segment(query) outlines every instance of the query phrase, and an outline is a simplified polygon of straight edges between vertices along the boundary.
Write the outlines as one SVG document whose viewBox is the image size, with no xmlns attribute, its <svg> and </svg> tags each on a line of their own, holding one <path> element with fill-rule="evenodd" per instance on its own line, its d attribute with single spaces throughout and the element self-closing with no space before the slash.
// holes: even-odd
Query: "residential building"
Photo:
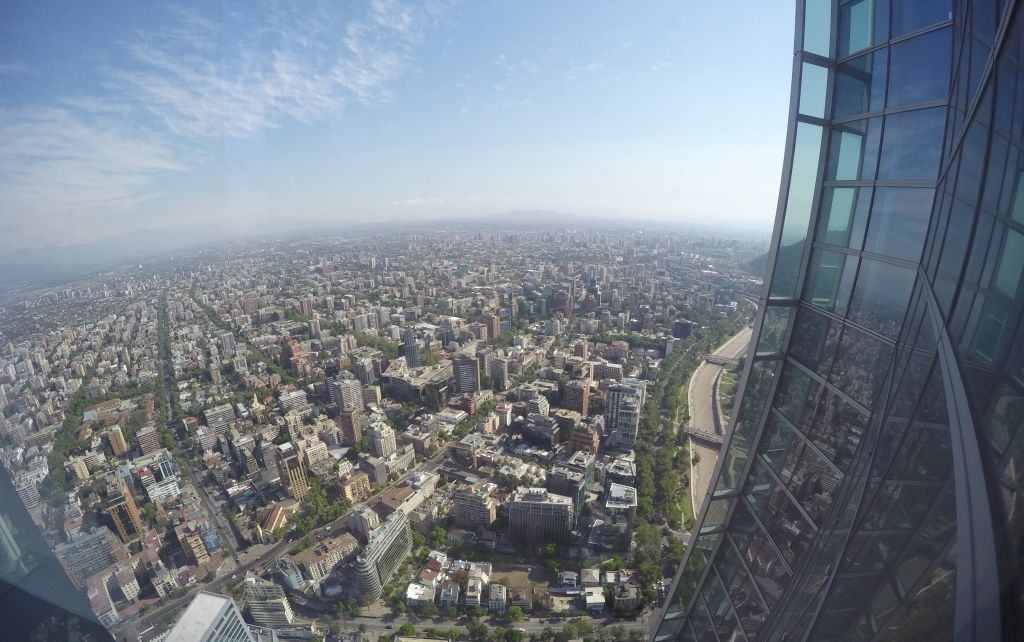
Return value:
<svg viewBox="0 0 1024 642">
<path fill-rule="evenodd" d="M 124 542 L 128 542 L 135 537 L 141 535 L 143 531 L 140 514 L 131 492 L 123 478 L 108 484 L 107 493 L 106 510 L 113 522 L 116 530 Z"/>
<path fill-rule="evenodd" d="M 479 483 L 473 486 L 462 488 L 454 493 L 454 507 L 455 521 L 458 526 L 467 530 L 486 529 L 495 521 L 497 514 L 497 501 L 494 496 L 496 485 L 489 483 Z"/>
<path fill-rule="evenodd" d="M 309 486 L 304 466 L 298 452 L 292 443 L 288 442 L 277 447 L 277 463 L 281 480 L 293 498 L 300 501 L 308 491 Z"/>
<path fill-rule="evenodd" d="M 371 535 L 367 544 L 356 560 L 356 577 L 361 593 L 369 599 L 376 600 L 381 596 L 383 587 L 391 578 L 394 572 L 412 549 L 412 540 L 409 520 L 403 511 L 399 510 L 391 514 Z"/>
<path fill-rule="evenodd" d="M 536 547 L 547 543 L 568 544 L 575 513 L 572 498 L 552 493 L 543 488 L 519 488 L 508 507 L 509 515 L 509 536 L 514 545 L 524 547 Z"/>
<path fill-rule="evenodd" d="M 108 440 L 114 455 L 120 457 L 125 455 L 128 451 L 128 446 L 120 426 L 115 424 L 107 431 Z"/>
<path fill-rule="evenodd" d="M 325 538 L 294 556 L 294 562 L 306 569 L 306 574 L 311 580 L 316 581 L 330 573 L 337 564 L 350 558 L 359 548 L 359 543 L 350 533 L 344 532 L 335 536 Z"/>
<path fill-rule="evenodd" d="M 142 455 L 147 455 L 159 450 L 162 446 L 161 434 L 158 428 L 152 424 L 147 424 L 138 431 L 137 438 Z"/>
<path fill-rule="evenodd" d="M 368 475 L 362 471 L 355 471 L 346 479 L 342 483 L 342 492 L 347 500 L 354 503 L 365 499 L 371 495 L 371 487 Z"/>
<path fill-rule="evenodd" d="M 248 572 L 245 579 L 244 589 L 246 606 L 253 622 L 258 625 L 270 628 L 284 628 L 290 626 L 295 618 L 292 608 L 283 588 L 271 581 L 264 580 Z"/>
<path fill-rule="evenodd" d="M 386 459 L 397 451 L 397 444 L 394 430 L 389 426 L 381 421 L 375 421 L 371 423 L 367 433 L 371 452 L 377 457 Z"/>
<path fill-rule="evenodd" d="M 639 425 L 645 397 L 645 382 L 635 379 L 627 378 L 610 386 L 606 394 L 605 409 L 605 427 L 610 434 L 609 443 L 612 447 L 622 450 L 630 450 L 635 443 L 639 430 Z"/>
<path fill-rule="evenodd" d="M 344 407 L 339 410 L 338 421 L 342 434 L 342 443 L 347 446 L 355 446 L 361 439 L 367 423 L 366 415 L 359 409 L 352 407 Z"/>
</svg>

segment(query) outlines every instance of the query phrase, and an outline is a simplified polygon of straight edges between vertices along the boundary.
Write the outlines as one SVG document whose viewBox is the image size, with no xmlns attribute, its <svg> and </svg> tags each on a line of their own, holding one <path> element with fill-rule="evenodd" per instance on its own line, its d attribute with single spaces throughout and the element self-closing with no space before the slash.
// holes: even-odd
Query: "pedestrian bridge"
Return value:
<svg viewBox="0 0 1024 642">
<path fill-rule="evenodd" d="M 686 426 L 683 431 L 692 438 L 695 442 L 699 442 L 702 445 L 714 448 L 720 448 L 724 442 L 723 436 L 712 432 L 698 429 L 692 426 Z"/>
<path fill-rule="evenodd" d="M 725 357 L 720 355 L 710 354 L 706 354 L 702 356 L 704 361 L 710 364 L 722 366 L 738 363 L 738 359 Z"/>
</svg>

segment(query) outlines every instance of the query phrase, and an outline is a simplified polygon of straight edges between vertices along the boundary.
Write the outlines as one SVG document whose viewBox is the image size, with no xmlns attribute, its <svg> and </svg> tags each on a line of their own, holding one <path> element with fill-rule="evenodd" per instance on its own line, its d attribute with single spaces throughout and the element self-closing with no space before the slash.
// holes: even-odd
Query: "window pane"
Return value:
<svg viewBox="0 0 1024 642">
<path fill-rule="evenodd" d="M 944 131 L 945 108 L 937 107 L 889 115 L 886 119 L 878 176 L 882 180 L 921 180 L 934 181 L 937 177 L 940 157 L 942 138 Z"/>
<path fill-rule="evenodd" d="M 777 368 L 780 362 L 776 360 L 759 360 L 752 364 L 737 416 L 736 421 L 716 487 L 716 493 L 734 490 L 739 486 L 741 473 L 750 451 L 754 434 L 758 427 Z"/>
<path fill-rule="evenodd" d="M 828 375 L 837 348 L 839 335 L 842 328 L 842 323 L 806 308 L 801 308 L 798 314 L 790 349 L 790 354 L 801 363 L 824 377 Z"/>
<path fill-rule="evenodd" d="M 805 299 L 817 306 L 841 314 L 845 313 L 853 285 L 858 260 L 856 256 L 827 250 L 816 249 L 813 255 Z"/>
<path fill-rule="evenodd" d="M 880 132 L 880 118 L 867 119 L 835 126 L 832 133 L 827 172 L 828 180 L 869 180 L 874 178 L 878 157 L 878 148 Z"/>
<path fill-rule="evenodd" d="M 892 37 L 896 37 L 952 18 L 951 0 L 892 0 Z"/>
<path fill-rule="evenodd" d="M 799 110 L 801 114 L 820 118 L 824 118 L 828 76 L 828 69 L 806 62 L 802 64 Z"/>
<path fill-rule="evenodd" d="M 765 312 L 756 352 L 758 354 L 776 354 L 781 351 L 783 339 L 789 323 L 793 308 L 788 306 L 770 305 Z"/>
<path fill-rule="evenodd" d="M 774 407 L 794 425 L 801 429 L 804 422 L 809 421 L 820 397 L 822 390 L 822 385 L 793 364 L 787 363 L 780 382 L 774 401 Z"/>
<path fill-rule="evenodd" d="M 951 34 L 950 28 L 927 33 L 891 46 L 888 97 L 887 102 L 889 107 L 920 103 L 935 100 L 946 99 L 949 93 Z"/>
<path fill-rule="evenodd" d="M 769 606 L 776 602 L 789 582 L 790 576 L 781 559 L 751 514 L 744 501 L 739 501 L 729 526 L 730 534 L 747 565 L 754 580 Z"/>
<path fill-rule="evenodd" d="M 785 215 L 771 288 L 771 296 L 788 297 L 795 296 L 796 284 L 805 241 L 807 236 L 816 181 L 823 127 L 806 123 L 799 123 L 796 131 L 790 182 Z"/>
<path fill-rule="evenodd" d="M 780 484 L 775 481 L 764 464 L 755 458 L 747 484 L 744 489 L 744 495 L 752 508 L 761 517 L 767 531 L 786 561 L 792 565 L 806 553 L 816 530 L 806 520 Z"/>
<path fill-rule="evenodd" d="M 830 244 L 858 249 L 863 242 L 864 230 L 873 190 L 865 187 L 836 187 L 825 189 L 822 200 L 822 217 L 825 223 L 819 227 L 819 240 Z"/>
<path fill-rule="evenodd" d="M 871 408 L 877 396 L 889 365 L 893 350 L 892 346 L 878 339 L 847 325 L 842 335 L 837 356 L 828 380 L 846 394 L 866 407 Z"/>
<path fill-rule="evenodd" d="M 1015 230 L 1009 229 L 1005 237 L 1003 247 L 993 277 L 993 289 L 1011 298 L 1016 298 L 1019 288 L 1021 279 L 1024 274 L 1024 236 Z"/>
<path fill-rule="evenodd" d="M 914 283 L 915 274 L 909 269 L 869 259 L 863 259 L 850 307 L 849 318 L 866 327 L 879 332 L 894 339 L 898 336 L 899 331 Z"/>
<path fill-rule="evenodd" d="M 834 392 L 829 392 L 824 401 L 820 404 L 814 421 L 807 425 L 806 434 L 809 439 L 830 458 L 833 463 L 844 472 L 848 469 L 866 428 L 868 418 Z"/>
<path fill-rule="evenodd" d="M 913 261 L 919 261 L 930 216 L 934 191 L 929 188 L 909 188 L 881 187 L 876 189 L 864 250 Z"/>
<path fill-rule="evenodd" d="M 829 56 L 830 52 L 831 16 L 832 0 L 805 0 L 804 25 L 804 51 L 824 56 Z"/>
<path fill-rule="evenodd" d="M 873 33 L 874 21 L 874 0 L 860 0 L 840 7 L 839 19 L 838 54 L 841 57 L 851 54 L 871 46 L 875 41 Z"/>
<path fill-rule="evenodd" d="M 880 110 L 884 104 L 887 67 L 887 49 L 882 49 L 838 65 L 836 80 L 836 93 L 833 114 L 835 118 L 840 118 Z"/>
</svg>

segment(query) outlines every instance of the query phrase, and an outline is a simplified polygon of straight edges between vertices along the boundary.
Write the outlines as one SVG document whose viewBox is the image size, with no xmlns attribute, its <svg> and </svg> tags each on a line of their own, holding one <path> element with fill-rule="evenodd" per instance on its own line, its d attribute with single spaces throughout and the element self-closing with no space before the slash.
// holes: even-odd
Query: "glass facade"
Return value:
<svg viewBox="0 0 1024 642">
<path fill-rule="evenodd" d="M 1024 36 L 1024 3 L 1011 0 L 798 0 L 792 108 L 784 175 L 766 287 L 733 416 L 708 498 L 699 512 L 692 542 L 652 631 L 653 640 L 1024 640 L 1024 405 Z"/>
</svg>

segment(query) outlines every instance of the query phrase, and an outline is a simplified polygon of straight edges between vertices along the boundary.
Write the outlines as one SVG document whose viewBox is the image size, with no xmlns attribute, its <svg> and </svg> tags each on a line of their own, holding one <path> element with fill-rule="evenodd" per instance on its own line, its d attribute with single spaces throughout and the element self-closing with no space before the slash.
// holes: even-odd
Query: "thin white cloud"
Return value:
<svg viewBox="0 0 1024 642">
<path fill-rule="evenodd" d="M 398 0 L 371 0 L 346 18 L 338 16 L 338 5 L 296 6 L 281 2 L 262 6 L 258 14 L 247 5 L 223 8 L 224 19 L 211 19 L 189 9 L 172 7 L 160 28 L 135 32 L 114 43 L 120 56 L 99 71 L 95 93 L 56 97 L 48 104 L 0 111 L 0 218 L 24 231 L 18 243 L 29 244 L 51 239 L 51 231 L 61 229 L 71 237 L 74 226 L 88 225 L 104 214 L 124 212 L 159 195 L 153 185 L 158 178 L 185 170 L 224 138 L 251 138 L 290 122 L 312 123 L 335 116 L 350 102 L 372 105 L 391 99 L 394 83 L 414 65 L 415 51 L 430 27 L 443 19 L 448 2 L 409 3 Z M 0 76 L 28 72 L 21 62 L 1 62 Z"/>
<path fill-rule="evenodd" d="M 9 229 L 15 230 L 15 235 L 4 238 L 3 245 L 40 239 L 22 238 L 22 235 L 64 240 L 70 226 L 85 224 L 101 215 L 121 212 L 154 197 L 150 187 L 155 176 L 186 170 L 166 145 L 140 132 L 127 130 L 116 119 L 100 117 L 88 118 L 67 108 L 54 107 L 42 109 L 0 109 L 0 191 L 3 195 L 3 220 Z"/>
<path fill-rule="evenodd" d="M 27 74 L 29 71 L 29 67 L 24 62 L 18 61 L 0 61 L 0 76 L 15 76 Z"/>
<path fill-rule="evenodd" d="M 420 206 L 441 204 L 445 201 L 438 197 L 417 197 L 399 201 L 392 201 L 389 205 L 396 206 Z"/>
</svg>

